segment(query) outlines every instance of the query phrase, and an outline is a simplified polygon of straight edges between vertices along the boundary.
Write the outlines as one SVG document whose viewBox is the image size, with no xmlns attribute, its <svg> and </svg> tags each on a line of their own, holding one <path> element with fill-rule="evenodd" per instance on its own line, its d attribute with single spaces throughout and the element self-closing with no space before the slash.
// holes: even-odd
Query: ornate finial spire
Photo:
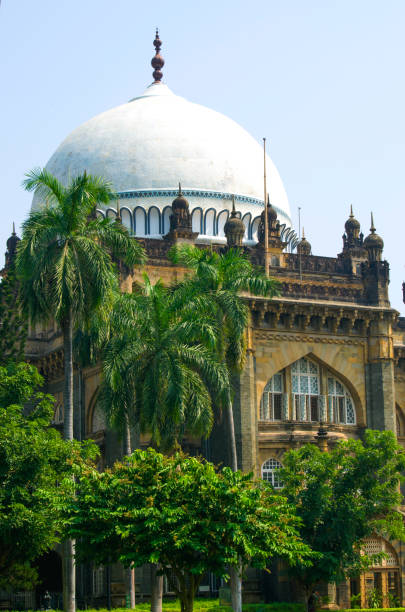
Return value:
<svg viewBox="0 0 405 612">
<path fill-rule="evenodd" d="M 304 226 L 302 229 L 302 239 L 305 239 L 305 235 Z"/>
<path fill-rule="evenodd" d="M 353 218 L 354 217 L 352 203 L 350 206 L 350 218 Z"/>
<path fill-rule="evenodd" d="M 233 196 L 232 194 L 232 208 L 231 217 L 236 217 L 235 199 L 235 198 L 234 194 Z"/>
<path fill-rule="evenodd" d="M 15 228 L 15 223 L 13 220 L 13 227 L 12 234 L 13 236 L 16 235 Z"/>
<path fill-rule="evenodd" d="M 370 231 L 373 235 L 376 231 L 376 229 L 374 225 L 373 214 L 371 211 L 371 224 Z"/>
<path fill-rule="evenodd" d="M 181 182 L 179 180 L 179 183 L 178 196 L 182 196 Z"/>
<path fill-rule="evenodd" d="M 154 69 L 153 75 L 154 83 L 160 83 L 164 74 L 161 71 L 164 65 L 164 59 L 160 54 L 160 50 L 162 43 L 159 37 L 158 29 L 156 27 L 156 35 L 153 44 L 155 48 L 156 53 L 151 62 L 151 64 Z"/>
</svg>

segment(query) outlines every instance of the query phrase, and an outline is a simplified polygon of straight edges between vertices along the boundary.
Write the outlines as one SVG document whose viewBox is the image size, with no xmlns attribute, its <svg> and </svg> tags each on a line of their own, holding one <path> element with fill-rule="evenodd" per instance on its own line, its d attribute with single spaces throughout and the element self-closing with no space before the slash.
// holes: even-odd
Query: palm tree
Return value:
<svg viewBox="0 0 405 612">
<path fill-rule="evenodd" d="M 229 249 L 219 254 L 212 250 L 202 250 L 192 245 L 183 245 L 173 248 L 170 255 L 173 261 L 194 270 L 194 275 L 185 279 L 175 289 L 175 293 L 180 301 L 187 299 L 189 307 L 197 312 L 203 312 L 215 320 L 218 333 L 216 339 L 216 353 L 229 372 L 230 379 L 242 371 L 246 357 L 246 332 L 249 320 L 249 309 L 243 294 L 271 297 L 278 293 L 278 284 L 264 274 L 262 270 L 254 268 L 246 256 L 238 249 Z M 230 577 L 232 605 L 234 612 L 242 612 L 242 567 L 229 567 Z M 232 398 L 230 393 L 227 408 L 232 469 L 236 471 L 238 467 Z"/>
<path fill-rule="evenodd" d="M 61 329 L 63 337 L 64 361 L 64 437 L 69 440 L 73 439 L 73 331 L 84 324 L 93 312 L 102 306 L 118 283 L 117 271 L 111 257 L 123 261 L 129 266 L 142 262 L 144 258 L 143 250 L 137 242 L 130 238 L 126 229 L 106 218 L 96 218 L 96 207 L 98 203 L 106 204 L 115 197 L 110 183 L 101 178 L 83 174 L 73 179 L 66 187 L 46 170 L 37 169 L 30 172 L 23 184 L 27 191 L 34 191 L 44 206 L 32 211 L 23 225 L 23 235 L 19 245 L 16 265 L 21 284 L 21 295 L 22 303 L 32 323 L 55 320 Z M 70 540 L 65 543 L 64 566 L 64 608 L 70 612 L 75 610 L 74 542 Z"/>
<path fill-rule="evenodd" d="M 187 267 L 194 271 L 193 275 L 187 277 L 174 288 L 177 302 L 187 301 L 188 307 L 194 311 L 204 312 L 206 317 L 214 319 L 218 331 L 215 342 L 218 359 L 225 364 L 231 377 L 241 372 L 244 366 L 246 357 L 246 332 L 249 320 L 249 307 L 245 298 L 249 295 L 272 297 L 278 293 L 278 282 L 266 277 L 262 270 L 254 267 L 244 253 L 237 249 L 229 249 L 219 254 L 212 250 L 204 250 L 191 245 L 184 244 L 173 248 L 169 254 L 173 262 Z M 230 441 L 231 445 L 231 465 L 234 472 L 238 469 L 232 400 L 230 395 L 227 409 Z"/>
<path fill-rule="evenodd" d="M 112 318 L 112 331 L 103 356 L 104 380 L 100 400 L 112 420 L 125 427 L 129 419 L 136 423 L 141 433 L 151 434 L 151 443 L 163 450 L 170 450 L 179 445 L 186 433 L 206 437 L 212 429 L 214 411 L 227 401 L 229 390 L 229 378 L 227 368 L 217 358 L 208 345 L 214 346 L 217 330 L 192 309 L 179 307 L 176 296 L 159 281 L 153 285 L 145 274 L 143 285 L 137 293 L 121 295 L 115 306 Z"/>
</svg>

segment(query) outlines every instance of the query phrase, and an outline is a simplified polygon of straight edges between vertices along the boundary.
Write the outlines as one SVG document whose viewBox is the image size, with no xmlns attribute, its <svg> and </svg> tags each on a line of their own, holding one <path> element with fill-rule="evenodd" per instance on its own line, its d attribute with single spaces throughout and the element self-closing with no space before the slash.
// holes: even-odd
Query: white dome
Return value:
<svg viewBox="0 0 405 612">
<path fill-rule="evenodd" d="M 83 171 L 109 179 L 121 197 L 121 204 L 130 205 L 130 211 L 139 205 L 147 208 L 154 204 L 161 211 L 171 202 L 179 181 L 190 203 L 190 208 L 201 207 L 202 213 L 212 207 L 217 211 L 230 208 L 230 194 L 235 194 L 237 205 L 243 216 L 250 212 L 252 220 L 260 214 L 263 204 L 263 149 L 254 138 L 234 121 L 219 113 L 200 105 L 192 103 L 174 94 L 165 84 L 153 83 L 141 96 L 97 116 L 78 127 L 64 140 L 45 167 L 64 183 Z M 291 226 L 288 199 L 278 172 L 271 160 L 267 157 L 268 188 L 272 205 L 277 209 L 281 223 Z M 216 232 L 206 230 L 203 234 L 209 235 Z M 136 198 L 130 204 L 126 198 Z M 33 206 L 40 203 L 34 198 Z"/>
</svg>

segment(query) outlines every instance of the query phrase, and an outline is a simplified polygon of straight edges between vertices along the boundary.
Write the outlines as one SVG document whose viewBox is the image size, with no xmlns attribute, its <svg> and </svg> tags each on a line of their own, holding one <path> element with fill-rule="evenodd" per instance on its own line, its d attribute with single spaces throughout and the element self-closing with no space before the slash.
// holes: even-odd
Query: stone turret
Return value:
<svg viewBox="0 0 405 612">
<path fill-rule="evenodd" d="M 343 241 L 343 250 L 338 256 L 339 259 L 343 259 L 345 265 L 345 269 L 348 273 L 357 274 L 361 274 L 361 266 L 363 262 L 367 260 L 367 252 L 364 247 L 363 238 L 363 234 L 360 230 L 360 222 L 354 217 L 352 205 L 351 204 L 349 217 L 345 223 L 345 232 L 342 237 Z"/>
<path fill-rule="evenodd" d="M 193 232 L 192 227 L 192 220 L 187 199 L 183 196 L 180 182 L 179 184 L 179 189 L 177 197 L 172 201 L 172 213 L 170 216 L 170 228 L 168 233 L 164 237 L 165 239 L 173 241 L 187 241 L 185 242 L 194 241 L 198 235 L 198 232 Z"/>
<path fill-rule="evenodd" d="M 6 245 L 7 243 L 7 250 L 5 254 L 5 268 L 8 268 L 15 259 L 17 252 L 17 247 L 20 240 L 15 231 L 15 225 L 13 222 L 13 230 L 11 235 L 8 239 Z"/>
<path fill-rule="evenodd" d="M 300 241 L 297 246 L 297 253 L 302 256 L 307 256 L 311 255 L 312 249 L 311 245 L 307 239 L 306 240 L 305 235 L 304 228 L 303 227 L 302 238 Z"/>
<path fill-rule="evenodd" d="M 278 219 L 277 212 L 268 199 L 266 208 L 268 223 L 268 249 L 270 257 L 270 265 L 281 266 L 281 256 L 282 252 L 287 245 L 288 244 L 281 239 L 281 228 Z M 255 247 L 264 251 L 265 245 L 265 210 L 261 214 L 258 229 L 258 243 Z"/>
<path fill-rule="evenodd" d="M 227 240 L 228 247 L 233 248 L 238 247 L 242 247 L 242 243 L 245 232 L 245 226 L 241 219 L 238 215 L 235 209 L 235 200 L 232 196 L 232 211 L 230 217 L 225 224 L 224 228 L 224 232 Z"/>
<path fill-rule="evenodd" d="M 373 215 L 371 212 L 371 224 L 370 233 L 364 241 L 364 247 L 367 253 L 368 260 L 362 264 L 362 270 L 366 299 L 368 304 L 389 307 L 390 305 L 388 293 L 389 277 L 389 266 L 388 262 L 382 259 L 382 254 L 384 243 L 382 239 L 376 232 L 374 225 Z"/>
</svg>

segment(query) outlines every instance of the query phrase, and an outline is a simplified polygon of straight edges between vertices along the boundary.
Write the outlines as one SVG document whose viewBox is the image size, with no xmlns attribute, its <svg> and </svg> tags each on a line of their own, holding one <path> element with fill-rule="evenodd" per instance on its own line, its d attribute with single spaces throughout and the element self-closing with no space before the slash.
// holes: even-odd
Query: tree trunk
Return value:
<svg viewBox="0 0 405 612">
<path fill-rule="evenodd" d="M 151 588 L 151 612 L 162 612 L 163 585 L 163 575 L 157 575 L 157 571 L 160 569 L 158 565 L 154 564 L 152 565 L 151 580 L 152 583 Z"/>
<path fill-rule="evenodd" d="M 229 569 L 230 578 L 231 600 L 233 612 L 242 612 L 242 568 L 240 564 L 238 567 L 232 566 Z"/>
<path fill-rule="evenodd" d="M 236 471 L 238 469 L 237 458 L 237 453 L 235 433 L 234 420 L 233 412 L 233 408 L 231 400 L 229 400 L 227 408 L 228 416 L 229 438 L 231 449 L 231 466 L 233 471 Z"/>
<path fill-rule="evenodd" d="M 127 592 L 129 596 L 130 602 L 130 608 L 134 609 L 136 605 L 136 598 L 135 575 L 135 569 L 128 568 L 126 571 L 127 585 Z M 132 453 L 131 436 L 130 428 L 127 416 L 126 418 L 126 423 L 124 428 L 123 447 L 124 456 L 128 456 Z"/>
<path fill-rule="evenodd" d="M 64 434 L 65 440 L 73 440 L 73 427 L 74 423 L 73 414 L 73 323 L 71 310 L 70 309 L 68 315 L 62 326 L 64 350 Z M 75 552 L 75 544 L 74 540 L 66 540 L 63 545 L 63 600 L 65 612 L 75 612 L 76 608 L 76 587 L 75 564 L 74 554 Z"/>
<path fill-rule="evenodd" d="M 242 568 L 229 567 L 230 581 L 231 599 L 233 612 L 242 612 Z M 237 457 L 237 453 L 235 433 L 232 401 L 229 401 L 228 406 L 228 415 L 229 437 L 231 448 L 231 466 L 233 471 L 238 470 Z"/>
</svg>

